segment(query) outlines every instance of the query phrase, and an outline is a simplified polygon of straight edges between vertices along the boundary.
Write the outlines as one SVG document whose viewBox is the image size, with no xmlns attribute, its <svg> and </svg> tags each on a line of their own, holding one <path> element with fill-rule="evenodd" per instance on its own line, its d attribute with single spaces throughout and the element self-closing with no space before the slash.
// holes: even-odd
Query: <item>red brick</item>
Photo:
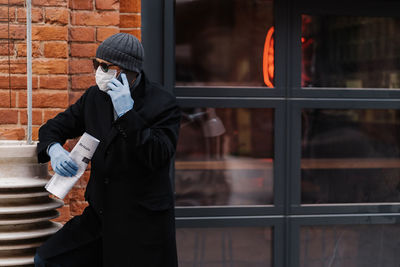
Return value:
<svg viewBox="0 0 400 267">
<path fill-rule="evenodd" d="M 18 101 L 17 103 L 18 97 L 18 92 L 14 92 L 16 91 L 12 92 L 11 93 L 11 108 L 17 107 Z M 8 105 L 10 105 L 9 103 Z"/>
<path fill-rule="evenodd" d="M 51 166 L 51 164 L 48 164 L 48 171 L 50 176 L 54 175 L 54 172 Z M 51 194 L 50 197 L 53 197 Z"/>
<path fill-rule="evenodd" d="M 120 0 L 120 12 L 123 13 L 140 13 L 141 11 L 141 0 Z"/>
<path fill-rule="evenodd" d="M 25 130 L 22 128 L 0 128 L 0 140 L 21 140 L 25 139 Z"/>
<path fill-rule="evenodd" d="M 92 27 L 76 27 L 74 28 L 70 28 L 69 31 L 69 41 L 84 41 L 93 42 L 95 39 L 95 29 Z"/>
<path fill-rule="evenodd" d="M 47 109 L 45 109 L 43 110 L 44 114 L 43 121 L 44 123 L 48 121 L 48 120 L 53 118 L 59 113 L 65 110 L 63 109 L 51 109 L 53 110 Z"/>
<path fill-rule="evenodd" d="M 65 42 L 68 38 L 68 29 L 67 27 L 59 26 L 43 26 L 33 25 L 32 28 L 32 40 L 40 40 L 44 41 L 55 40 L 65 40 Z"/>
<path fill-rule="evenodd" d="M 42 10 L 43 9 L 39 8 L 32 7 L 31 14 L 31 18 L 33 23 L 41 22 L 43 21 L 43 17 Z M 20 22 L 26 22 L 26 8 L 18 8 L 17 11 L 17 21 Z"/>
<path fill-rule="evenodd" d="M 68 93 L 66 92 L 39 92 L 37 91 L 33 93 L 32 98 L 32 102 L 33 108 L 64 108 L 68 107 Z M 20 92 L 18 98 L 18 107 L 25 107 L 26 109 L 26 92 Z"/>
<path fill-rule="evenodd" d="M 60 214 L 60 216 L 59 217 L 52 220 L 54 222 L 65 223 L 71 219 L 70 209 L 69 205 L 65 205 L 60 208 L 57 209 L 57 210 Z"/>
<path fill-rule="evenodd" d="M 26 57 L 27 53 L 27 46 L 25 42 L 23 43 L 16 44 L 17 56 L 20 57 Z M 40 48 L 40 43 L 38 42 L 32 42 L 32 56 L 35 57 L 40 57 L 42 54 Z"/>
<path fill-rule="evenodd" d="M 4 73 L 8 75 L 11 71 L 11 74 L 26 74 L 26 59 L 11 59 L 9 63 L 8 59 L 1 59 L 0 62 L 0 73 Z"/>
<path fill-rule="evenodd" d="M 68 151 L 72 151 L 72 150 L 78 142 L 79 140 L 79 138 L 76 138 L 72 139 L 68 139 L 65 143 L 63 147 Z"/>
<path fill-rule="evenodd" d="M 141 33 L 140 29 L 136 29 L 128 30 L 121 29 L 120 31 L 122 32 L 131 34 L 138 38 L 140 41 L 141 39 Z"/>
<path fill-rule="evenodd" d="M 75 25 L 101 26 L 117 26 L 119 23 L 119 14 L 120 13 L 111 11 L 97 12 L 96 12 L 74 11 L 76 12 L 72 12 L 72 24 Z"/>
<path fill-rule="evenodd" d="M 95 2 L 97 11 L 98 10 L 118 10 L 119 8 L 119 0 L 96 0 Z"/>
<path fill-rule="evenodd" d="M 81 75 L 79 76 L 76 75 L 72 76 L 72 83 L 71 85 L 72 89 L 86 89 L 93 85 L 95 85 L 95 76 L 93 75 Z"/>
<path fill-rule="evenodd" d="M 39 130 L 40 126 L 32 126 L 32 141 L 38 141 L 39 138 L 38 137 Z"/>
<path fill-rule="evenodd" d="M 87 185 L 90 177 L 90 171 L 86 170 L 80 179 L 81 184 L 85 186 Z"/>
<path fill-rule="evenodd" d="M 23 5 L 25 4 L 25 0 L 0 0 L 0 4 L 13 5 Z"/>
<path fill-rule="evenodd" d="M 0 7 L 0 21 L 2 22 L 6 22 L 11 21 L 9 22 L 15 21 L 15 17 L 16 9 L 15 7 L 1 6 Z"/>
<path fill-rule="evenodd" d="M 67 0 L 32 0 L 32 6 L 57 6 L 66 7 L 67 5 Z"/>
<path fill-rule="evenodd" d="M 0 107 L 5 108 L 16 107 L 16 92 L 11 92 L 11 94 L 9 90 L 3 90 L 5 91 L 0 91 Z M 10 98 L 11 95 L 11 99 Z"/>
<path fill-rule="evenodd" d="M 92 10 L 93 8 L 93 1 L 83 0 L 69 0 L 69 6 L 71 9 L 84 10 Z"/>
<path fill-rule="evenodd" d="M 6 56 L 11 55 L 9 56 L 14 56 L 14 43 L 10 41 L 1 41 L 0 44 L 0 56 Z"/>
<path fill-rule="evenodd" d="M 82 214 L 83 210 L 88 206 L 88 204 L 87 202 L 79 201 L 75 201 L 71 199 L 70 203 L 70 207 L 71 215 L 74 216 Z"/>
<path fill-rule="evenodd" d="M 18 122 L 18 110 L 2 109 L 4 110 L 0 110 L 0 124 L 17 124 Z"/>
<path fill-rule="evenodd" d="M 68 24 L 69 20 L 69 10 L 65 8 L 56 8 L 50 7 L 45 9 L 45 22 L 53 24 L 53 23 L 57 24 L 61 24 L 63 25 Z"/>
<path fill-rule="evenodd" d="M 85 201 L 84 197 L 85 189 L 86 188 L 75 185 L 70 192 L 70 196 L 71 200 L 77 201 L 81 201 L 83 202 Z"/>
<path fill-rule="evenodd" d="M 71 105 L 75 103 L 82 95 L 85 92 L 83 91 L 72 91 L 74 92 L 69 92 L 69 105 Z"/>
<path fill-rule="evenodd" d="M 11 81 L 11 76 L 9 75 L 1 75 L 0 78 L 0 89 L 7 89 L 7 90 L 13 87 L 10 85 Z"/>
<path fill-rule="evenodd" d="M 68 89 L 68 77 L 67 75 L 63 75 L 57 76 L 53 75 L 51 76 L 39 76 L 39 85 L 40 89 L 51 89 L 64 90 Z"/>
<path fill-rule="evenodd" d="M 0 76 L 0 88 L 1 88 L 5 89 L 10 87 L 10 82 L 11 84 L 11 88 L 14 89 L 27 89 L 27 78 L 24 74 L 24 76 L 13 76 L 15 75 L 8 77 L 10 76 Z M 37 76 L 33 76 L 32 79 L 32 87 L 33 89 L 37 89 L 38 87 L 38 78 Z"/>
<path fill-rule="evenodd" d="M 97 33 L 96 37 L 97 41 L 101 42 L 103 41 L 110 36 L 114 34 L 119 33 L 119 28 L 111 27 L 98 27 L 96 31 Z"/>
<path fill-rule="evenodd" d="M 84 44 L 78 43 L 72 43 L 70 46 L 70 55 L 73 57 L 95 57 L 96 53 L 96 50 L 98 45 L 94 43 L 88 43 Z"/>
<path fill-rule="evenodd" d="M 46 42 L 44 45 L 44 56 L 47 58 L 67 58 L 68 56 L 68 46 L 67 42 Z"/>
<path fill-rule="evenodd" d="M 93 73 L 94 75 L 94 72 L 92 60 L 86 59 L 71 59 L 73 60 L 69 60 L 69 74 L 89 73 Z"/>
<path fill-rule="evenodd" d="M 8 29 L 8 25 L 6 24 L 1 24 L 0 27 L 0 39 L 25 39 L 26 37 L 26 29 L 25 25 L 9 25 L 9 31 Z"/>
<path fill-rule="evenodd" d="M 68 209 L 71 209 L 70 204 L 70 194 L 67 194 L 63 200 L 64 201 L 64 205 L 66 205 L 70 208 Z M 65 147 L 64 148 L 65 150 Z"/>
<path fill-rule="evenodd" d="M 32 110 L 32 124 L 35 125 L 41 125 L 42 123 L 42 110 Z M 25 109 L 21 109 L 19 110 L 20 116 L 20 122 L 22 125 L 26 125 L 27 123 L 27 110 Z"/>
<path fill-rule="evenodd" d="M 0 91 L 0 107 L 4 108 L 5 107 L 10 107 L 10 92 L 8 91 Z"/>
<path fill-rule="evenodd" d="M 141 16 L 136 14 L 128 14 L 130 15 L 125 14 L 121 14 L 120 17 L 120 28 L 140 28 L 141 26 Z"/>
<path fill-rule="evenodd" d="M 66 74 L 68 70 L 68 60 L 64 59 L 33 59 L 32 66 L 32 70 L 34 74 Z"/>
</svg>

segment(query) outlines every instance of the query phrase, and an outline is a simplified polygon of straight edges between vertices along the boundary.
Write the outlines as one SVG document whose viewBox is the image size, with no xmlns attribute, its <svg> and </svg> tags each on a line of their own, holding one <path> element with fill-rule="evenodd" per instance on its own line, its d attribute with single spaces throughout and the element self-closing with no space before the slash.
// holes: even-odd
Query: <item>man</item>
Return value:
<svg viewBox="0 0 400 267">
<path fill-rule="evenodd" d="M 63 228 L 50 238 L 38 249 L 35 259 L 35 266 L 101 266 L 124 267 L 128 266 L 147 267 L 177 267 L 173 194 L 169 176 L 171 165 L 177 142 L 180 119 L 180 110 L 173 96 L 156 84 L 149 82 L 142 69 L 144 53 L 141 43 L 131 34 L 119 33 L 110 37 L 100 44 L 96 52 L 95 66 L 97 86 L 90 87 L 74 104 L 41 127 L 39 131 L 39 143 L 37 149 L 39 162 L 46 162 L 50 160 L 54 171 L 65 176 L 72 176 L 76 173 L 77 165 L 62 147 L 66 139 L 78 137 L 86 132 L 101 141 L 92 159 L 90 179 L 84 196 L 89 204 L 81 216 L 77 216 L 67 222 Z"/>
</svg>

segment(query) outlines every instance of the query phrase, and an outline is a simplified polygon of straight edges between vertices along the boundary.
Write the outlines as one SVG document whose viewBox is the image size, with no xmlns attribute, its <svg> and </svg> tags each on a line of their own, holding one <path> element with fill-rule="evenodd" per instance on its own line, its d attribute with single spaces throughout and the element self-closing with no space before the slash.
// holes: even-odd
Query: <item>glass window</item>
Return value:
<svg viewBox="0 0 400 267">
<path fill-rule="evenodd" d="M 302 87 L 331 87 L 354 88 L 400 88 L 400 38 L 400 18 L 378 17 L 334 16 L 316 16 L 302 15 Z"/>
<path fill-rule="evenodd" d="M 300 267 L 319 267 L 323 266 L 338 267 L 367 267 L 390 266 L 397 266 L 400 261 L 400 254 L 398 253 L 400 246 L 396 237 L 400 235 L 400 225 L 341 225 L 339 226 L 309 226 L 301 227 L 300 238 Z"/>
<path fill-rule="evenodd" d="M 236 227 L 234 228 L 178 228 L 176 233 L 178 254 L 179 266 L 184 267 L 201 266 L 214 267 L 237 266 L 257 267 L 261 266 L 265 267 L 272 266 L 273 236 L 273 232 L 271 228 L 252 228 Z"/>
<path fill-rule="evenodd" d="M 241 0 L 176 0 L 175 25 L 176 51 L 176 85 L 205 86 L 248 86 L 273 87 L 274 75 L 273 0 L 259 0 L 255 1 Z"/>
<path fill-rule="evenodd" d="M 176 157 L 175 185 L 177 206 L 241 205 L 262 205 L 271 204 L 273 200 L 273 178 L 274 130 L 273 123 L 274 113 L 273 109 L 225 108 L 185 108 L 183 113 Z"/>
<path fill-rule="evenodd" d="M 400 202 L 400 110 L 346 110 L 304 109 L 302 113 L 302 150 L 301 173 L 301 196 L 303 204 L 328 203 Z"/>
</svg>

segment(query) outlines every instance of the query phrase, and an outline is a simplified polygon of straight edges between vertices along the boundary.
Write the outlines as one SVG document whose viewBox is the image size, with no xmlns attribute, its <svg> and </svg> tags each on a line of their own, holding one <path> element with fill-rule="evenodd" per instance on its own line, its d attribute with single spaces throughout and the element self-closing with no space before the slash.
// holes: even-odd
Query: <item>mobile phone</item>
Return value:
<svg viewBox="0 0 400 267">
<path fill-rule="evenodd" d="M 131 87 L 137 74 L 134 72 L 126 71 L 128 72 L 122 71 L 118 74 L 117 79 L 117 80 L 121 82 L 122 83 L 123 83 L 121 75 L 122 73 L 126 73 L 125 74 L 129 83 L 130 88 Z"/>
</svg>

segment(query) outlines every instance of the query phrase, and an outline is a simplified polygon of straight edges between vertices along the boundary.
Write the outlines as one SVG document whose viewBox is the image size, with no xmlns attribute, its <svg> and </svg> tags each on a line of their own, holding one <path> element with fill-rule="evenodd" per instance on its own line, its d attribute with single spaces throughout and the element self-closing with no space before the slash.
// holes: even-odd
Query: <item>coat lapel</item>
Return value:
<svg viewBox="0 0 400 267">
<path fill-rule="evenodd" d="M 142 78 L 139 85 L 135 88 L 136 89 L 131 88 L 131 95 L 134 100 L 134 105 L 133 109 L 136 111 L 140 110 L 143 107 L 146 84 L 148 81 L 145 76 L 143 72 L 142 73 Z M 112 125 L 114 122 L 113 116 L 111 122 L 111 123 L 108 134 L 106 135 L 105 142 L 104 151 L 108 151 L 107 150 L 109 146 L 116 137 L 118 134 L 118 130 L 114 127 Z M 112 100 L 108 97 L 110 101 Z M 108 119 L 107 117 L 107 121 L 109 121 Z"/>
<path fill-rule="evenodd" d="M 135 89 L 131 88 L 131 95 L 134 101 L 134 110 L 137 111 L 142 107 L 144 103 L 144 99 L 146 84 L 148 81 L 143 71 L 140 83 Z"/>
</svg>

